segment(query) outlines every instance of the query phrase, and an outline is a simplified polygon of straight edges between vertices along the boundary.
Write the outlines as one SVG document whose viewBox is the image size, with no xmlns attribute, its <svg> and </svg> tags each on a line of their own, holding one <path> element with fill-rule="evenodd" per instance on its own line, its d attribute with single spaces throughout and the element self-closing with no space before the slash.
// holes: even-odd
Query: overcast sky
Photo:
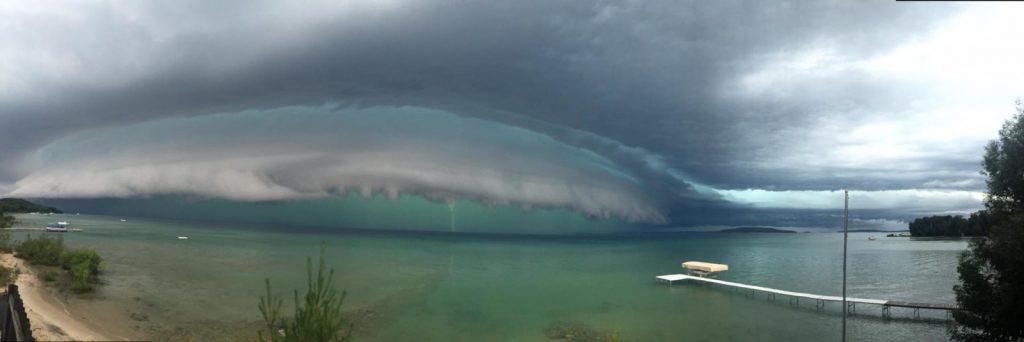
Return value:
<svg viewBox="0 0 1024 342">
<path fill-rule="evenodd" d="M 1015 100 L 1024 96 L 1024 44 L 1024 4 L 904 3 L 888 1 L 727 2 L 687 1 L 383 1 L 168 1 L 164 2 L 24 1 L 0 4 L 0 194 L 34 198 L 85 198 L 183 194 L 245 201 L 314 199 L 342 191 L 418 194 L 438 201 L 466 198 L 494 204 L 569 208 L 592 216 L 669 226 L 682 225 L 689 216 L 742 209 L 750 213 L 834 209 L 842 206 L 841 188 L 853 190 L 851 204 L 886 219 L 924 212 L 968 212 L 980 208 L 985 179 L 978 172 L 983 146 L 1015 111 Z"/>
</svg>

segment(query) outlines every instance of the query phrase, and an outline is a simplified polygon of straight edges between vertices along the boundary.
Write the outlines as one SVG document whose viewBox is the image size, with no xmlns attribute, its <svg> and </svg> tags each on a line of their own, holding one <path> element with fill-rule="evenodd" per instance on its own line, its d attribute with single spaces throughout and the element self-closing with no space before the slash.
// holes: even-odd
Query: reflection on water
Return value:
<svg viewBox="0 0 1024 342">
<path fill-rule="evenodd" d="M 357 325 L 356 336 L 363 341 L 477 341 L 482 340 L 547 341 L 559 324 L 587 328 L 598 337 L 617 332 L 625 340 L 739 340 L 821 341 L 838 338 L 841 315 L 837 303 L 819 312 L 812 301 L 792 306 L 785 297 L 774 300 L 713 286 L 656 284 L 653 276 L 679 272 L 679 262 L 689 259 L 726 263 L 732 268 L 721 279 L 820 294 L 839 295 L 841 283 L 841 234 L 682 234 L 671 237 L 631 239 L 560 239 L 415 235 L 362 235 L 268 227 L 232 226 L 138 219 L 121 222 L 115 217 L 78 216 L 67 218 L 84 232 L 65 235 L 68 245 L 96 247 L 108 262 L 104 285 L 93 298 L 72 299 L 70 308 L 111 324 L 121 336 L 174 340 L 253 339 L 261 321 L 256 304 L 263 290 L 263 278 L 271 279 L 275 291 L 290 300 L 292 290 L 305 288 L 305 259 L 316 254 L 320 240 L 327 240 L 329 265 L 336 269 L 336 285 L 350 293 L 344 305 Z M 850 296 L 952 304 L 957 254 L 967 246 L 965 241 L 911 241 L 906 238 L 884 238 L 867 242 L 867 234 L 850 235 Z M 946 340 L 944 320 L 883 320 L 877 307 L 861 306 L 850 319 L 849 332 L 859 340 Z M 913 312 L 893 309 L 896 317 L 911 317 Z M 18 218 L 32 224 L 33 217 L 25 215 Z"/>
</svg>

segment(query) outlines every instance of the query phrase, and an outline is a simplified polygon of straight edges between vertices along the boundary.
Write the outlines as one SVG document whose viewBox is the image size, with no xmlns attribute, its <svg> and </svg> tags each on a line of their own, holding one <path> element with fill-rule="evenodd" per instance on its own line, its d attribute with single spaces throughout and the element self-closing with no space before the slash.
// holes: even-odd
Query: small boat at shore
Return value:
<svg viewBox="0 0 1024 342">
<path fill-rule="evenodd" d="M 48 223 L 46 226 L 45 230 L 48 232 L 68 232 L 67 223 L 67 222 L 62 221 L 60 222 L 52 223 Z"/>
</svg>

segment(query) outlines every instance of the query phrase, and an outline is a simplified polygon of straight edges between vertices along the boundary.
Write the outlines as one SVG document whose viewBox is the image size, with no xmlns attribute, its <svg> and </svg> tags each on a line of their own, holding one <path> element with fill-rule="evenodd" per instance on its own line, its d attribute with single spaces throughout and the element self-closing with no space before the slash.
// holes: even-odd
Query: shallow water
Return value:
<svg viewBox="0 0 1024 342">
<path fill-rule="evenodd" d="M 833 303 L 818 311 L 811 300 L 794 305 L 781 296 L 773 300 L 719 287 L 681 284 L 668 286 L 656 283 L 653 276 L 680 272 L 680 261 L 698 260 L 730 264 L 730 270 L 719 279 L 817 294 L 840 295 L 841 286 L 842 234 L 717 234 L 695 233 L 635 238 L 551 238 L 339 233 L 318 229 L 159 220 L 83 215 L 18 215 L 24 226 L 42 226 L 46 221 L 66 220 L 84 232 L 64 234 L 67 245 L 96 247 L 107 262 L 102 285 L 94 296 L 70 299 L 70 310 L 94 317 L 120 336 L 161 339 L 253 339 L 261 318 L 256 306 L 267 278 L 289 304 L 292 290 L 305 287 L 305 259 L 316 256 L 321 241 L 327 241 L 329 266 L 335 268 L 337 288 L 349 291 L 344 307 L 358 316 L 356 336 L 359 341 L 547 341 L 552 323 L 576 320 L 594 331 L 617 332 L 626 341 L 690 340 L 695 341 L 814 341 L 839 340 L 841 305 Z M 957 254 L 968 245 L 963 241 L 886 238 L 877 233 L 850 234 L 849 296 L 953 304 Z M 848 336 L 857 341 L 894 340 L 927 341 L 946 340 L 944 313 L 922 313 L 925 319 L 913 319 L 912 309 L 893 309 L 894 319 L 882 319 L 879 306 L 861 305 L 848 321 Z"/>
</svg>

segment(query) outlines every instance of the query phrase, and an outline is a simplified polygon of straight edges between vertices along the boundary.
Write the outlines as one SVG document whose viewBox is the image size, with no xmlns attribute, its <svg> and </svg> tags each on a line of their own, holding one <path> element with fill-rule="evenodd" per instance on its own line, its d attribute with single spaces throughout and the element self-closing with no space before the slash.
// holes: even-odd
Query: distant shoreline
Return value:
<svg viewBox="0 0 1024 342">
<path fill-rule="evenodd" d="M 798 233 L 795 231 L 775 228 L 763 227 L 740 227 L 736 228 L 723 229 L 716 232 L 723 233 Z"/>
<path fill-rule="evenodd" d="M 855 233 L 863 233 L 867 232 L 874 233 L 907 233 L 910 231 L 908 230 L 890 230 L 870 229 L 855 229 L 851 230 L 848 230 L 848 232 Z M 844 231 L 842 230 L 837 230 L 835 231 L 841 233 Z"/>
</svg>

